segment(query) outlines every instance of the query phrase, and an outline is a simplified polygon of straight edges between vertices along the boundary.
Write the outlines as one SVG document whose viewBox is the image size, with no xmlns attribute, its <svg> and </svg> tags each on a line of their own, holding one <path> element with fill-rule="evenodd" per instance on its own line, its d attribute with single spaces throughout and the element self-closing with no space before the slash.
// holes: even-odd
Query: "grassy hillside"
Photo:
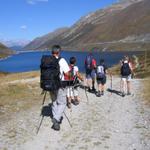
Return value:
<svg viewBox="0 0 150 150">
<path fill-rule="evenodd" d="M 97 47 L 97 49 L 104 50 L 102 49 L 118 51 L 123 50 L 141 50 L 150 48 L 150 27 L 149 29 L 150 23 L 150 10 L 149 8 L 150 4 L 150 0 L 143 0 L 134 4 L 133 2 L 129 5 L 127 7 L 125 3 L 118 3 L 111 6 L 107 8 L 98 10 L 83 17 L 79 20 L 73 25 L 65 31 L 57 34 L 53 35 L 55 32 L 42 37 L 36 39 L 26 46 L 27 49 L 43 49 L 50 48 L 54 44 L 59 44 L 66 50 L 70 50 L 74 49 L 79 50 L 89 50 L 94 47 Z"/>
</svg>

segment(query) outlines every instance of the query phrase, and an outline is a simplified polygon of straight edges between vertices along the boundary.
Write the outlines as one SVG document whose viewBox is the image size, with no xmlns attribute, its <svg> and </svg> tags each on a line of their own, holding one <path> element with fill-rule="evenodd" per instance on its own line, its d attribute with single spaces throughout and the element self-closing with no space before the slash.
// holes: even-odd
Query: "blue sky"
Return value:
<svg viewBox="0 0 150 150">
<path fill-rule="evenodd" d="M 94 11 L 108 6 L 118 1 L 119 0 L 1 0 L 0 3 L 0 39 L 26 39 L 31 40 L 39 36 L 41 36 L 48 33 L 53 31 L 58 28 L 63 27 L 69 27 L 72 25 L 83 16 L 89 13 Z"/>
</svg>

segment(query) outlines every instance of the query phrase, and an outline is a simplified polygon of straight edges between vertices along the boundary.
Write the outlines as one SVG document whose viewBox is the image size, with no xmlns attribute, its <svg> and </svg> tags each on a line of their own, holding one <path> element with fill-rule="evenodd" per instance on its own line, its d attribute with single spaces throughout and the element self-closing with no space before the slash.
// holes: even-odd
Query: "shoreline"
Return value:
<svg viewBox="0 0 150 150">
<path fill-rule="evenodd" d="M 33 54 L 36 53 L 42 53 L 40 54 L 41 56 L 43 52 L 43 55 L 48 52 L 49 52 L 49 50 L 43 51 L 44 50 L 39 50 L 33 51 L 35 50 L 30 50 L 28 51 L 23 51 L 17 52 L 17 53 L 4 58 L 2 58 L 1 57 L 0 62 L 2 61 L 6 61 L 5 63 L 7 63 L 7 58 L 8 59 L 12 57 L 16 57 L 16 55 L 19 55 L 27 53 L 32 56 L 32 52 Z M 103 57 L 104 57 L 110 54 L 111 55 L 112 53 L 114 56 L 116 52 L 116 56 L 116 57 L 120 55 L 125 55 L 127 52 L 127 51 L 123 51 L 117 52 L 116 51 L 112 52 L 107 51 L 103 52 L 94 51 L 93 54 L 95 53 L 96 57 L 98 56 L 96 55 L 103 55 Z M 36 67 L 35 69 L 35 66 L 32 66 L 34 67 L 28 69 L 27 71 L 23 71 L 20 69 L 19 68 L 13 71 L 14 70 L 10 71 L 9 70 L 8 72 L 9 68 L 7 70 L 5 69 L 7 71 L 1 70 L 0 72 L 15 73 L 28 72 L 35 71 L 39 71 L 39 68 Z M 128 51 L 128 53 L 128 54 L 132 56 L 133 55 L 139 55 L 143 52 L 135 51 L 134 52 Z M 65 52 L 66 52 L 67 55 L 67 52 L 69 52 L 71 57 L 71 55 L 76 55 L 77 54 L 73 52 L 77 52 L 77 53 L 80 51 L 67 51 L 63 51 L 65 55 Z M 109 68 L 113 67 L 113 66 L 118 64 L 118 62 L 115 64 L 111 63 L 114 61 L 110 61 L 110 65 L 109 63 L 107 63 Z M 79 53 L 89 53 L 86 51 L 82 51 Z M 82 73 L 84 73 L 83 67 L 82 69 Z M 65 56 L 68 57 L 68 55 Z M 71 53 L 72 52 L 72 54 Z"/>
</svg>

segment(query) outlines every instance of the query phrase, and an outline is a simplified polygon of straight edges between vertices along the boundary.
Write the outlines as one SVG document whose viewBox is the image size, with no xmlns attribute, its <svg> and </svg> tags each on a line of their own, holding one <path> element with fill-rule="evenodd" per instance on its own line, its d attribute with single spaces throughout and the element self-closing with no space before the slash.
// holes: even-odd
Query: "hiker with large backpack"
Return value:
<svg viewBox="0 0 150 150">
<path fill-rule="evenodd" d="M 97 97 L 99 97 L 103 95 L 104 95 L 105 86 L 106 82 L 106 73 L 108 73 L 107 68 L 107 66 L 105 64 L 104 59 L 100 59 L 100 63 L 97 67 L 96 72 L 96 76 L 98 87 L 98 92 L 96 94 Z"/>
<path fill-rule="evenodd" d="M 133 70 L 131 62 L 130 63 L 129 58 L 128 56 L 124 56 L 124 58 L 121 62 L 121 67 L 120 71 L 121 75 L 121 87 L 122 97 L 124 97 L 126 95 L 131 95 L 131 85 L 130 80 L 131 82 L 132 74 Z"/>
<path fill-rule="evenodd" d="M 94 92 L 95 94 L 96 90 L 95 87 L 96 73 L 96 61 L 91 51 L 88 55 L 87 57 L 86 55 L 85 62 L 85 67 L 86 77 L 86 81 L 89 93 L 90 92 Z"/>
<path fill-rule="evenodd" d="M 66 101 L 67 85 L 67 84 L 64 79 L 64 75 L 69 73 L 70 68 L 65 59 L 60 57 L 60 54 L 61 48 L 59 45 L 55 45 L 53 46 L 52 47 L 52 54 L 51 56 L 47 55 L 44 55 L 41 60 L 41 87 L 44 91 L 48 91 L 54 95 L 55 97 L 53 101 L 52 102 L 52 112 L 53 116 L 52 121 L 53 123 L 52 128 L 55 130 L 60 130 L 60 123 L 67 103 Z"/>
<path fill-rule="evenodd" d="M 73 105 L 78 105 L 80 101 L 78 94 L 78 87 L 76 87 L 76 83 L 77 85 L 79 81 L 78 80 L 78 79 L 82 81 L 83 81 L 83 78 L 79 72 L 79 70 L 78 66 L 74 65 L 76 64 L 76 58 L 74 57 L 70 57 L 70 63 L 69 67 L 70 67 L 69 75 L 65 75 L 65 80 L 66 80 L 70 81 L 70 85 L 67 88 L 67 104 L 68 108 L 71 108 L 71 103 L 75 104 Z"/>
</svg>

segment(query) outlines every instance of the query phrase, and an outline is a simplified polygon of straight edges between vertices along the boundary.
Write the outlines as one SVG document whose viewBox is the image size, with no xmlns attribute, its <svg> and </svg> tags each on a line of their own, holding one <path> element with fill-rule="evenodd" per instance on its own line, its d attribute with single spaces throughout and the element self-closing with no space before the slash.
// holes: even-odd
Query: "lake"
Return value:
<svg viewBox="0 0 150 150">
<path fill-rule="evenodd" d="M 13 73 L 18 72 L 25 72 L 39 70 L 40 68 L 40 60 L 42 56 L 43 55 L 50 54 L 50 51 L 29 51 L 27 52 L 21 52 L 17 54 L 11 56 L 6 59 L 0 60 L 0 71 Z M 110 67 L 120 62 L 120 58 L 121 60 L 124 55 L 128 55 L 131 56 L 131 55 L 139 53 L 140 52 L 94 52 L 93 54 L 97 61 L 98 62 L 100 61 L 98 60 L 102 58 L 106 60 L 105 61 L 108 67 Z M 77 59 L 77 64 L 81 72 L 84 72 L 84 60 L 85 58 L 88 54 L 88 52 L 74 52 L 62 51 L 61 53 L 61 57 L 64 57 L 69 63 L 69 59 L 71 56 L 75 56 Z"/>
</svg>

